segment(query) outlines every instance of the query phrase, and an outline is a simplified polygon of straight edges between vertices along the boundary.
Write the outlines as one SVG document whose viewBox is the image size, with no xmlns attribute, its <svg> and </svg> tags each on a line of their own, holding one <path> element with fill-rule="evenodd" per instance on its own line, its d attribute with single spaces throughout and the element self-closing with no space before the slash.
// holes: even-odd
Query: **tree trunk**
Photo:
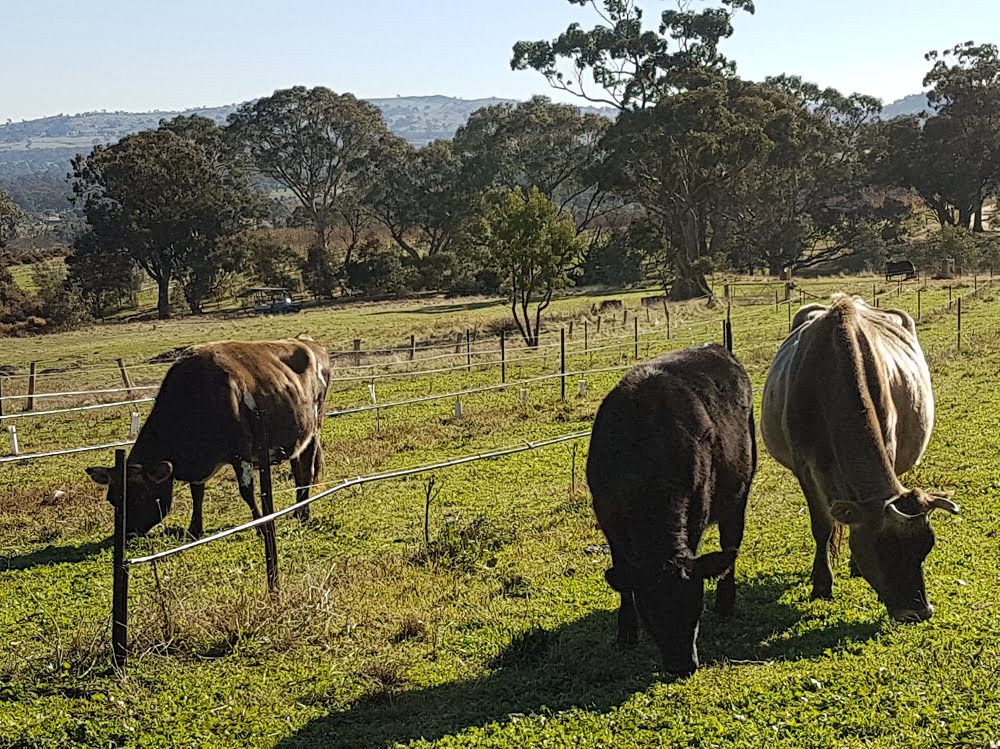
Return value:
<svg viewBox="0 0 1000 749">
<path fill-rule="evenodd" d="M 963 207 L 959 209 L 959 218 L 958 225 L 965 230 L 969 229 L 972 222 L 973 214 L 971 207 Z"/>
<path fill-rule="evenodd" d="M 689 269 L 686 276 L 678 272 L 671 286 L 669 297 L 670 301 L 681 301 L 710 296 L 711 291 L 703 273 Z"/>
<path fill-rule="evenodd" d="M 978 198 L 975 210 L 973 228 L 973 232 L 980 233 L 984 233 L 983 220 L 983 202 L 982 198 Z"/>
<path fill-rule="evenodd" d="M 682 301 L 711 295 L 711 291 L 702 271 L 695 268 L 693 260 L 699 257 L 702 244 L 697 229 L 697 218 L 692 211 L 681 218 L 673 235 L 674 241 L 681 239 L 673 255 L 673 262 L 675 277 L 668 296 L 671 301 Z"/>
<path fill-rule="evenodd" d="M 169 294 L 170 288 L 170 278 L 162 278 L 157 282 L 158 290 L 158 302 L 157 304 L 158 318 L 162 320 L 170 319 L 171 315 Z"/>
</svg>

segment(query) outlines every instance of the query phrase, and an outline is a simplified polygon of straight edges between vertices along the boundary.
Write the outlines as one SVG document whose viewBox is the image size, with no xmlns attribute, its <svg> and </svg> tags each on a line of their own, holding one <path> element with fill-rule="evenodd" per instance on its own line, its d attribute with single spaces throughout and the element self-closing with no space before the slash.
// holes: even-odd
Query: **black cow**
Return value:
<svg viewBox="0 0 1000 749">
<path fill-rule="evenodd" d="M 610 544 L 613 567 L 606 572 L 607 583 L 622 595 L 618 619 L 618 642 L 625 647 L 637 642 L 639 619 L 658 646 L 666 672 L 689 676 L 698 666 L 696 641 L 703 603 L 704 579 L 719 577 L 715 611 L 723 618 L 732 614 L 735 604 L 734 564 L 743 536 L 746 501 L 757 464 L 752 387 L 747 373 L 737 359 L 723 347 L 713 343 L 662 355 L 632 368 L 604 400 L 595 419 L 586 469 L 596 517 Z M 722 551 L 697 556 L 699 543 L 707 526 L 719 524 Z"/>
<path fill-rule="evenodd" d="M 260 517 L 253 491 L 253 467 L 257 462 L 252 415 L 257 409 L 264 413 L 273 463 L 289 459 L 298 488 L 297 501 L 305 500 L 323 467 L 320 433 L 330 373 L 329 357 L 324 347 L 305 335 L 286 340 L 249 342 L 229 341 L 190 347 L 168 370 L 150 413 L 127 459 L 127 495 L 126 530 L 129 535 L 144 535 L 171 511 L 174 479 L 190 483 L 193 510 L 189 533 L 197 539 L 203 532 L 202 507 L 206 481 L 225 465 L 233 466 L 241 493 L 255 519 Z M 113 502 L 122 480 L 111 467 L 90 467 L 86 472 L 97 483 L 109 486 L 108 499 Z M 295 513 L 303 521 L 309 516 L 307 505 Z"/>
</svg>

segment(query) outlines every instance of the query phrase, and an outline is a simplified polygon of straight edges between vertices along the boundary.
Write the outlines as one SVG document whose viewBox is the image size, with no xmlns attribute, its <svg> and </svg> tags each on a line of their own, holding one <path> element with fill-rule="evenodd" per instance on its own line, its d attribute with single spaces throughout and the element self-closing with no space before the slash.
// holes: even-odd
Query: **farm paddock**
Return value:
<svg viewBox="0 0 1000 749">
<path fill-rule="evenodd" d="M 111 509 L 82 469 L 110 461 L 110 450 L 0 465 L 0 746 L 591 746 L 984 747 L 1000 739 L 1000 502 L 1000 392 L 1000 298 L 981 278 L 921 290 L 919 335 L 932 368 L 938 415 L 930 448 L 907 482 L 954 492 L 963 514 L 932 519 L 939 540 L 925 569 L 935 617 L 920 625 L 894 626 L 864 580 L 848 578 L 846 557 L 835 565 L 835 601 L 809 601 L 809 570 L 813 551 L 804 499 L 794 478 L 761 450 L 738 567 L 736 618 L 720 624 L 706 611 L 698 644 L 704 666 L 688 681 L 664 678 L 648 637 L 632 653 L 614 647 L 616 595 L 603 581 L 607 558 L 583 479 L 586 439 L 395 481 L 375 483 L 314 503 L 311 523 L 278 522 L 281 588 L 277 601 L 267 595 L 260 539 L 251 531 L 133 571 L 130 604 L 132 655 L 126 671 L 110 667 Z M 461 419 L 451 397 L 330 418 L 324 429 L 327 486 L 346 478 L 587 431 L 601 399 L 635 357 L 721 337 L 726 308 L 671 304 L 671 338 L 663 310 L 641 308 L 639 292 L 559 300 L 543 351 L 529 353 L 508 338 L 507 388 L 464 395 Z M 310 334 L 334 350 L 350 352 L 356 337 L 369 349 L 433 339 L 439 348 L 381 356 L 378 369 L 355 369 L 351 353 L 337 359 L 328 407 L 334 411 L 366 406 L 390 403 L 497 384 L 501 377 L 490 323 L 509 313 L 498 301 L 449 301 L 358 306 L 257 320 L 117 326 L 40 339 L 5 341 L 1 363 L 60 370 L 38 378 L 38 393 L 122 387 L 114 359 L 126 358 L 136 387 L 158 382 L 167 365 L 144 366 L 164 351 L 201 340 Z M 733 284 L 731 313 L 735 351 L 759 389 L 773 352 L 787 330 L 787 305 L 774 300 L 773 289 Z M 16 419 L 23 454 L 127 439 L 130 412 L 148 413 L 148 404 Z M 807 281 L 791 303 L 845 289 L 916 314 L 919 281 L 885 285 L 879 277 Z M 230 472 L 209 484 L 204 508 L 207 534 L 248 520 Z M 132 557 L 178 545 L 191 508 L 183 488 L 166 523 L 128 548 Z M 604 298 L 623 298 L 628 319 L 604 317 L 600 335 L 589 310 Z M 572 372 L 562 401 L 557 328 L 574 320 L 565 369 Z M 276 506 L 292 503 L 284 468 L 276 472 Z M 55 410 L 91 402 L 67 395 L 35 406 Z M 963 298 L 961 349 L 957 347 L 957 298 Z M 474 346 L 455 343 L 467 327 L 476 331 Z M 443 370 L 403 379 L 401 372 Z M 26 383 L 10 379 L 8 395 Z M 10 449 L 0 432 L 0 457 Z M 580 327 L 588 317 L 585 350 Z"/>
</svg>

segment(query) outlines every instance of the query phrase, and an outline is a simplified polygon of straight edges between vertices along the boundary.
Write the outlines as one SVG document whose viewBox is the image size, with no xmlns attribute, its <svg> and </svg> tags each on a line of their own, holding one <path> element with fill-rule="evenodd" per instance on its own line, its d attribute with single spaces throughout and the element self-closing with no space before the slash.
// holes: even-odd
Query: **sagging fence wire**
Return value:
<svg viewBox="0 0 1000 749">
<path fill-rule="evenodd" d="M 436 463 L 374 474 L 345 480 L 335 486 L 318 493 L 303 501 L 248 522 L 155 554 L 125 560 L 128 567 L 153 563 L 236 534 L 244 532 L 272 522 L 291 513 L 298 509 L 350 488 L 370 483 L 390 480 L 485 460 L 491 460 L 588 437 L 592 433 L 588 430 L 545 440 L 527 443 L 518 446 L 465 456 Z"/>
</svg>

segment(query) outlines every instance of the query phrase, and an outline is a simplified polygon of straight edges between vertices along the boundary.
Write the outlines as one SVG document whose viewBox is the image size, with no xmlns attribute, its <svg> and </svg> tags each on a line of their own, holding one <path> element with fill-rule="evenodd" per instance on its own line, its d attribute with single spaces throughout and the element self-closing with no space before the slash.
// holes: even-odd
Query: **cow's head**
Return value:
<svg viewBox="0 0 1000 749">
<path fill-rule="evenodd" d="M 606 579 L 611 587 L 620 592 L 632 592 L 641 622 L 659 649 L 665 672 L 688 677 L 698 668 L 697 639 L 704 596 L 704 580 L 720 577 L 731 571 L 739 550 L 732 548 L 695 557 L 690 554 L 678 556 L 660 569 L 642 570 L 630 567 L 614 567 L 606 571 Z"/>
<path fill-rule="evenodd" d="M 127 465 L 126 522 L 126 533 L 130 536 L 144 535 L 165 518 L 171 509 L 173 484 L 173 467 L 170 462 L 163 461 L 147 466 L 132 464 Z M 92 480 L 101 485 L 108 487 L 107 500 L 114 506 L 121 493 L 121 476 L 113 467 L 90 467 L 85 470 Z"/>
<path fill-rule="evenodd" d="M 924 560 L 934 546 L 935 536 L 928 519 L 934 509 L 942 509 L 957 515 L 961 508 L 947 495 L 935 495 L 916 489 L 899 495 L 887 501 L 855 502 L 836 501 L 831 507 L 832 517 L 850 528 L 849 544 L 852 558 L 861 574 L 875 590 L 892 618 L 898 621 L 921 621 L 931 617 L 933 610 L 926 595 L 923 571 Z"/>
</svg>

